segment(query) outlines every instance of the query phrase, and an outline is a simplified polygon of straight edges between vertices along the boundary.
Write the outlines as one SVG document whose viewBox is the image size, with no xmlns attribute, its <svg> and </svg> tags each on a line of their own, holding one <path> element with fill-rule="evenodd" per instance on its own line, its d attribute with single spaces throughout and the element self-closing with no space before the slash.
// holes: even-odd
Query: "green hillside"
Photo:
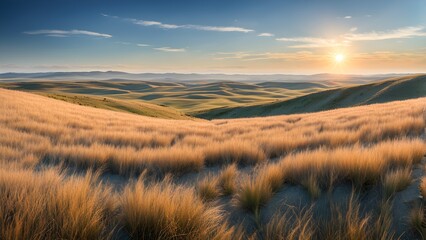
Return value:
<svg viewBox="0 0 426 240">
<path fill-rule="evenodd" d="M 378 103 L 422 97 L 426 96 L 426 75 L 417 75 L 404 77 L 388 79 L 379 82 L 349 87 L 338 88 L 314 93 L 288 100 L 278 101 L 272 103 L 255 105 L 243 107 L 225 107 L 197 113 L 195 116 L 208 119 L 223 118 L 237 118 L 246 117 L 267 116 L 287 114 L 313 112 L 338 108 L 348 107 L 367 104 Z"/>
</svg>

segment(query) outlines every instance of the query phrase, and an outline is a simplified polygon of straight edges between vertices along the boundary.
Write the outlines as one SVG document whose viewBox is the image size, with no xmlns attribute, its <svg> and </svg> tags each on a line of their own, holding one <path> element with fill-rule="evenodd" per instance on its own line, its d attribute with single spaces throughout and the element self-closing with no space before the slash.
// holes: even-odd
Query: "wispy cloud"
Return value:
<svg viewBox="0 0 426 240">
<path fill-rule="evenodd" d="M 345 41 L 339 41 L 335 39 L 316 38 L 308 37 L 299 37 L 297 38 L 279 38 L 275 39 L 278 41 L 291 42 L 295 42 L 302 43 L 296 45 L 288 46 L 291 48 L 319 48 L 334 47 L 349 46 L 351 42 Z"/>
<path fill-rule="evenodd" d="M 136 44 L 137 46 L 142 47 L 147 47 L 151 45 L 147 44 Z"/>
<path fill-rule="evenodd" d="M 157 48 L 152 48 L 159 51 L 168 52 L 184 52 L 187 50 L 183 48 L 179 48 L 163 47 L 159 47 Z"/>
<path fill-rule="evenodd" d="M 344 19 L 351 19 L 353 17 L 351 16 L 345 16 Z"/>
<path fill-rule="evenodd" d="M 169 24 L 164 23 L 155 21 L 149 21 L 132 19 L 131 21 L 135 24 L 143 26 L 153 26 L 165 29 L 190 29 L 206 31 L 228 32 L 245 32 L 243 33 L 253 32 L 254 30 L 249 29 L 240 27 L 226 26 L 207 26 L 199 25 L 187 24 L 183 25 Z"/>
<path fill-rule="evenodd" d="M 228 32 L 242 32 L 244 33 L 253 32 L 254 30 L 241 27 L 231 26 L 207 26 L 203 25 L 187 24 L 180 25 L 174 24 L 164 23 L 157 21 L 148 20 L 144 20 L 128 18 L 121 18 L 121 19 L 132 22 L 133 23 L 137 25 L 149 27 L 156 27 L 166 29 L 191 29 L 205 31 Z M 119 17 L 106 14 L 101 14 L 102 16 L 115 18 L 119 18 Z"/>
<path fill-rule="evenodd" d="M 369 41 L 382 40 L 393 39 L 410 38 L 418 36 L 426 36 L 425 28 L 422 26 L 413 26 L 409 27 L 401 28 L 389 31 L 373 32 L 363 33 L 353 34 L 355 33 L 343 35 L 345 36 L 343 37 L 348 40 L 355 41 Z"/>
<path fill-rule="evenodd" d="M 33 31 L 28 31 L 24 32 L 25 34 L 34 35 L 43 35 L 53 37 L 66 37 L 74 35 L 83 35 L 97 37 L 107 38 L 111 38 L 113 36 L 109 34 L 95 32 L 91 31 L 81 30 L 35 30 Z"/>
<path fill-rule="evenodd" d="M 219 52 L 215 54 L 215 60 L 235 60 L 235 59 L 243 61 L 253 61 L 268 60 L 301 61 L 308 60 L 306 59 L 312 60 L 320 58 L 323 58 L 323 56 L 317 55 L 311 52 L 307 51 L 301 51 L 292 53 L 280 52 L 268 52 L 260 53 L 238 52 Z"/>
<path fill-rule="evenodd" d="M 260 37 L 272 37 L 275 35 L 271 33 L 261 33 L 257 35 Z"/>
<path fill-rule="evenodd" d="M 160 22 L 154 21 L 150 21 L 140 20 L 132 19 L 131 21 L 135 24 L 145 26 L 154 26 L 167 29 L 173 29 L 180 28 L 180 26 L 172 24 L 165 24 Z"/>
<path fill-rule="evenodd" d="M 350 27 L 350 32 L 354 32 L 358 30 L 358 28 L 356 27 L 352 27 L 351 29 Z"/>
<path fill-rule="evenodd" d="M 289 42 L 293 42 L 300 43 L 295 45 L 289 46 L 289 48 L 322 48 L 341 47 L 350 46 L 352 42 L 361 41 L 373 41 L 393 39 L 397 39 L 417 37 L 421 37 L 426 36 L 425 28 L 421 26 L 417 26 L 413 27 L 409 27 L 401 28 L 388 31 L 373 32 L 361 33 L 355 33 L 357 30 L 357 28 L 351 28 L 349 33 L 344 34 L 334 39 L 325 38 L 307 37 L 281 38 L 276 38 L 277 41 Z"/>
</svg>

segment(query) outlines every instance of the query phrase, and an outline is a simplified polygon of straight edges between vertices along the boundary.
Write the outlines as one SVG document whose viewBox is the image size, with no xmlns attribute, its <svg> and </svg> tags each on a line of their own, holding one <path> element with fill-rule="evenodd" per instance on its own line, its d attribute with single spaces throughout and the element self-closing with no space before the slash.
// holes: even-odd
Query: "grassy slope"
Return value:
<svg viewBox="0 0 426 240">
<path fill-rule="evenodd" d="M 332 87 L 327 84 L 311 83 L 307 82 L 291 83 L 266 82 L 257 84 L 253 83 L 225 81 L 217 82 L 156 82 L 132 80 L 117 80 L 91 81 L 52 81 L 42 80 L 22 82 L 16 82 L 0 83 L 0 86 L 10 89 L 40 93 L 71 94 L 80 94 L 101 97 L 112 97 L 116 99 L 149 102 L 159 105 L 164 105 L 172 107 L 188 114 L 196 112 L 209 110 L 224 106 L 229 107 L 246 106 L 256 104 L 264 104 L 269 103 L 277 99 L 288 99 L 323 90 Z"/>
<path fill-rule="evenodd" d="M 333 89 L 310 94 L 303 96 L 294 98 L 289 100 L 279 101 L 273 103 L 242 107 L 220 108 L 195 114 L 195 116 L 208 119 L 219 118 L 233 118 L 263 116 L 270 116 L 284 114 L 302 113 L 319 111 L 374 103 L 378 103 L 422 97 L 426 96 L 426 74 L 406 77 L 390 79 L 374 83 L 356 86 Z"/>
<path fill-rule="evenodd" d="M 168 119 L 191 119 L 191 117 L 185 114 L 174 109 L 149 103 L 142 102 L 140 101 L 122 100 L 111 98 L 99 97 L 86 95 L 58 94 L 40 93 L 42 95 L 59 100 L 84 106 L 88 106 L 98 108 L 122 112 L 128 112 L 140 115 Z"/>
</svg>

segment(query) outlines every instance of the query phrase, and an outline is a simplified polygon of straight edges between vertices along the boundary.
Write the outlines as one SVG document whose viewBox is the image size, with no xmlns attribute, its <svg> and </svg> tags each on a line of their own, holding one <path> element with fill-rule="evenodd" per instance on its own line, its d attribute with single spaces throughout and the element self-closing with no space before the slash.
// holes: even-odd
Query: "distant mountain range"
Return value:
<svg viewBox="0 0 426 240">
<path fill-rule="evenodd" d="M 108 71 L 104 72 L 100 71 L 93 71 L 89 72 L 50 72 L 28 73 L 0 73 L 0 81 L 30 81 L 35 79 L 38 80 L 93 80 L 137 80 L 160 81 L 176 81 L 180 82 L 191 81 L 227 81 L 272 82 L 296 82 L 300 81 L 307 82 L 318 81 L 341 82 L 357 84 L 366 83 L 377 80 L 386 78 L 403 76 L 408 74 L 388 74 L 366 75 L 325 74 L 305 75 L 278 74 L 266 75 L 223 74 L 192 74 L 170 73 L 130 73 L 114 71 Z"/>
</svg>

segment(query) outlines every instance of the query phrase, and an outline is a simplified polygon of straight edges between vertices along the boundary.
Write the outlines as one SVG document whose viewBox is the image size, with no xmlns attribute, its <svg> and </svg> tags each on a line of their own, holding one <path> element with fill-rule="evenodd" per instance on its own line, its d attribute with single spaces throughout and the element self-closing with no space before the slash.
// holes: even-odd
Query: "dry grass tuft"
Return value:
<svg viewBox="0 0 426 240">
<path fill-rule="evenodd" d="M 305 187 L 308 191 L 311 198 L 315 200 L 316 199 L 320 196 L 321 192 L 321 189 L 318 184 L 317 180 L 316 180 L 314 175 L 310 175 L 301 181 L 301 185 Z"/>
<path fill-rule="evenodd" d="M 223 195 L 231 195 L 235 192 L 237 187 L 236 184 L 236 179 L 238 172 L 236 164 L 231 164 L 223 170 L 222 171 L 219 177 L 219 185 L 222 191 Z"/>
<path fill-rule="evenodd" d="M 221 190 L 218 185 L 219 185 L 219 181 L 218 177 L 208 176 L 203 179 L 197 183 L 196 189 L 199 196 L 205 201 L 210 201 L 215 199 L 222 194 L 221 193 L 220 189 Z"/>
<path fill-rule="evenodd" d="M 268 185 L 262 185 L 254 179 L 250 179 L 241 184 L 241 185 L 236 197 L 237 202 L 240 207 L 249 211 L 257 215 L 259 214 L 260 209 L 261 205 L 265 204 L 272 196 L 272 188 Z"/>
<path fill-rule="evenodd" d="M 2 204 L 0 204 L 0 239 L 106 239 L 112 238 L 113 223 L 108 220 L 107 215 L 111 215 L 115 208 L 114 199 L 110 197 L 109 190 L 98 185 L 93 187 L 94 175 L 88 174 L 83 178 L 73 177 L 64 181 L 62 176 L 51 170 L 35 174 L 29 171 L 18 170 L 6 171 L 0 168 L 0 200 Z"/>
<path fill-rule="evenodd" d="M 224 164 L 228 164 L 232 163 L 253 165 L 266 161 L 266 156 L 262 150 L 254 142 L 244 141 L 228 141 L 221 143 L 212 143 L 207 146 L 204 151 L 205 156 L 205 160 L 207 164 L 215 164 L 219 163 Z"/>
<path fill-rule="evenodd" d="M 386 173 L 383 180 L 383 189 L 385 197 L 387 198 L 391 197 L 395 193 L 403 190 L 410 185 L 412 181 L 411 174 L 412 173 L 410 168 L 405 168 L 403 169 L 399 169 Z"/>
<path fill-rule="evenodd" d="M 420 140 L 396 140 L 398 141 L 384 142 L 367 148 L 357 145 L 349 147 L 333 149 L 335 150 L 322 149 L 291 155 L 282 160 L 282 166 L 286 173 L 286 178 L 289 182 L 300 184 L 302 180 L 309 176 L 315 179 L 317 184 L 321 187 L 329 187 L 330 183 L 337 181 L 352 181 L 357 186 L 361 187 L 365 185 L 376 183 L 389 168 L 410 167 L 411 165 L 420 161 L 425 151 L 425 144 Z"/>
<path fill-rule="evenodd" d="M 352 240 L 361 239 L 373 239 L 388 240 L 394 238 L 394 233 L 391 228 L 392 218 L 392 206 L 390 202 L 383 202 L 379 204 L 380 208 L 376 218 L 371 213 L 364 215 L 361 212 L 361 205 L 355 193 L 352 194 L 347 206 L 344 207 L 334 206 L 332 210 L 332 214 L 329 220 L 320 222 L 318 235 L 318 239 L 334 239 L 339 240 L 354 239 Z"/>
<path fill-rule="evenodd" d="M 275 213 L 270 221 L 264 228 L 264 239 L 273 240 L 299 239 L 313 239 L 315 235 L 315 225 L 314 221 L 312 217 L 312 209 L 304 210 L 297 214 L 291 211 L 283 213 L 281 212 Z"/>
<path fill-rule="evenodd" d="M 145 186 L 142 181 L 138 181 L 135 185 L 126 187 L 122 199 L 122 206 L 123 210 L 122 214 L 125 228 L 133 239 L 209 239 L 214 237 L 219 239 L 231 236 L 232 230 L 225 227 L 223 218 L 219 210 L 216 208 L 207 207 L 196 195 L 192 189 L 175 186 L 166 181 L 160 184 L 156 184 Z"/>
<path fill-rule="evenodd" d="M 426 200 L 426 177 L 423 177 L 421 180 L 420 184 L 419 188 L 420 186 L 420 193 L 423 199 Z"/>
<path fill-rule="evenodd" d="M 257 171 L 257 175 L 253 178 L 249 178 L 242 183 L 236 199 L 241 207 L 250 211 L 257 214 L 262 204 L 264 204 L 272 197 L 273 193 L 277 191 L 282 185 L 284 180 L 285 173 L 279 164 L 275 164 L 265 166 Z"/>
</svg>

